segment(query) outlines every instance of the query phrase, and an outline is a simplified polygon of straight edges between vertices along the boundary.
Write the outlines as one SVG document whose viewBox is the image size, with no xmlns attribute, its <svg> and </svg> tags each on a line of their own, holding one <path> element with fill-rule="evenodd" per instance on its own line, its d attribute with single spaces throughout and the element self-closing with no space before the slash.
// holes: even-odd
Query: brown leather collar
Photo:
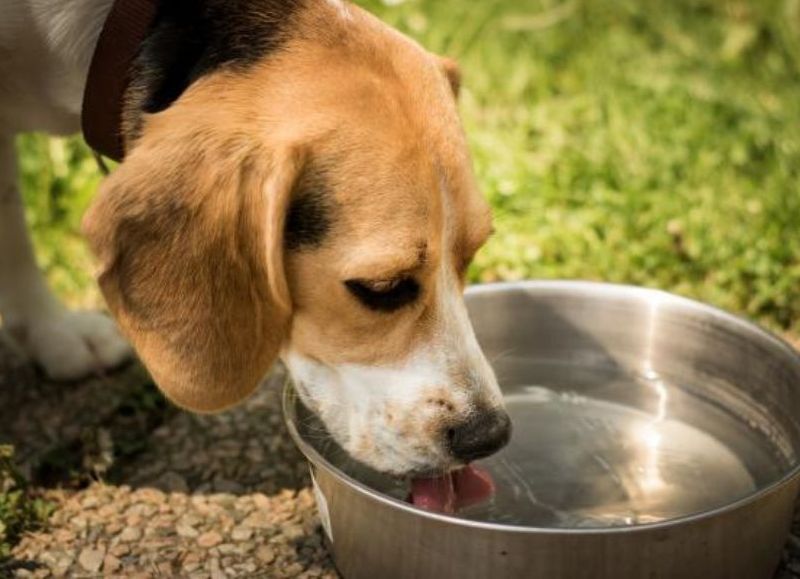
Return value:
<svg viewBox="0 0 800 579">
<path fill-rule="evenodd" d="M 86 142 L 97 152 L 119 162 L 125 155 L 122 127 L 123 97 L 130 81 L 129 74 L 131 65 L 155 17 L 158 0 L 116 0 L 106 20 L 93 55 L 85 88 L 82 107 L 82 129 Z"/>
</svg>

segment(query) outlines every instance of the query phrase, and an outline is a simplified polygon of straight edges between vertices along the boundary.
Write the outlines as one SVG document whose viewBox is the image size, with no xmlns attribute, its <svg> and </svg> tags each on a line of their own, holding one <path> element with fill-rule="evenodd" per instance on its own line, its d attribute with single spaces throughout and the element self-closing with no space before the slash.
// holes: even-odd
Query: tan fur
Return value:
<svg viewBox="0 0 800 579">
<path fill-rule="evenodd" d="M 286 49 L 244 73 L 216 73 L 197 82 L 170 109 L 147 118 L 128 158 L 106 182 L 86 219 L 85 231 L 101 261 L 100 283 L 111 309 L 160 386 L 174 402 L 200 412 L 227 408 L 249 394 L 287 343 L 304 355 L 327 364 L 391 364 L 427 340 L 438 311 L 436 271 L 445 259 L 462 279 L 467 264 L 491 231 L 489 209 L 477 190 L 452 92 L 457 92 L 461 80 L 454 62 L 439 59 L 352 5 L 345 20 L 327 3 L 317 3 L 301 19 L 298 30 Z M 320 247 L 283 254 L 283 226 L 293 187 L 307 162 L 323 167 L 337 208 L 331 229 Z M 421 300 L 390 315 L 367 310 L 350 295 L 342 282 L 349 279 L 391 280 L 399 275 L 413 275 L 424 289 Z M 454 212 L 444 223 L 443 190 Z M 440 406 L 452 407 L 443 392 Z M 442 230 L 450 231 L 445 247 Z"/>
<path fill-rule="evenodd" d="M 101 263 L 100 284 L 112 312 L 163 390 L 177 403 L 197 411 L 219 410 L 240 400 L 252 391 L 276 357 L 289 321 L 290 301 L 283 269 L 282 233 L 284 217 L 294 179 L 300 168 L 299 154 L 294 149 L 267 149 L 246 125 L 252 111 L 247 105 L 252 85 L 241 79 L 219 77 L 196 87 L 173 107 L 148 121 L 146 135 L 118 170 L 106 180 L 84 223 L 85 231 Z M 230 102 L 212 111 L 208 105 L 208 96 L 223 87 Z"/>
</svg>

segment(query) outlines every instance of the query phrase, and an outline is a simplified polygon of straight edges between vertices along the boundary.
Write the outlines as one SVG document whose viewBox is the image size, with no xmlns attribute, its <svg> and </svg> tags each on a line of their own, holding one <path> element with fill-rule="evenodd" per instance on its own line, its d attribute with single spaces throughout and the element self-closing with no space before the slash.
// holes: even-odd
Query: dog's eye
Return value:
<svg viewBox="0 0 800 579">
<path fill-rule="evenodd" d="M 365 306 L 373 310 L 384 312 L 394 311 L 415 301 L 419 295 L 420 287 L 416 280 L 412 278 L 399 278 L 392 280 L 384 280 L 374 281 L 359 279 L 348 280 L 344 282 L 349 292 L 354 296 Z"/>
</svg>

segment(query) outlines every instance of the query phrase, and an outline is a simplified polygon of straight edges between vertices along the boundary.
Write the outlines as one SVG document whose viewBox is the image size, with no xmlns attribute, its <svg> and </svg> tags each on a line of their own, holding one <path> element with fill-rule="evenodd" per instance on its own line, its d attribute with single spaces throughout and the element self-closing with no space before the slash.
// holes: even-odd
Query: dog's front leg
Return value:
<svg viewBox="0 0 800 579">
<path fill-rule="evenodd" d="M 130 349 L 111 320 L 100 314 L 91 312 L 73 312 L 66 310 L 52 294 L 37 266 L 25 222 L 24 209 L 18 187 L 16 155 L 13 136 L 0 134 L 0 313 L 4 327 L 31 358 L 42 366 L 49 377 L 56 379 L 77 379 L 118 364 L 130 356 Z"/>
</svg>

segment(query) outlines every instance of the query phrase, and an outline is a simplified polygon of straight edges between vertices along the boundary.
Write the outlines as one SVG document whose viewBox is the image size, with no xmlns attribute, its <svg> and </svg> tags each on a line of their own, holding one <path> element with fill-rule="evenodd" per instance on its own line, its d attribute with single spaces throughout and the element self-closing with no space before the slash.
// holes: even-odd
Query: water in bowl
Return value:
<svg viewBox="0 0 800 579">
<path fill-rule="evenodd" d="M 709 510 L 737 500 L 778 479 L 794 461 L 766 415 L 758 414 L 758 405 L 722 385 L 679 386 L 652 372 L 628 373 L 616 368 L 589 368 L 521 361 L 526 367 L 511 374 L 536 377 L 532 383 L 504 385 L 506 403 L 514 425 L 513 437 L 505 449 L 480 463 L 493 476 L 497 491 L 491 500 L 459 512 L 456 516 L 481 521 L 551 528 L 594 528 L 647 524 Z M 402 501 L 408 494 L 408 484 L 370 471 L 330 448 L 325 453 L 328 459 L 357 479 Z"/>
<path fill-rule="evenodd" d="M 656 416 L 621 404 L 590 398 L 571 392 L 559 392 L 540 386 L 525 386 L 521 392 L 508 397 L 507 405 L 519 432 L 504 451 L 484 463 L 495 479 L 498 491 L 493 500 L 461 514 L 470 518 L 513 524 L 566 527 L 614 526 L 649 523 L 703 510 L 744 496 L 756 489 L 756 482 L 741 459 L 726 444 L 695 426 L 676 420 Z"/>
</svg>

